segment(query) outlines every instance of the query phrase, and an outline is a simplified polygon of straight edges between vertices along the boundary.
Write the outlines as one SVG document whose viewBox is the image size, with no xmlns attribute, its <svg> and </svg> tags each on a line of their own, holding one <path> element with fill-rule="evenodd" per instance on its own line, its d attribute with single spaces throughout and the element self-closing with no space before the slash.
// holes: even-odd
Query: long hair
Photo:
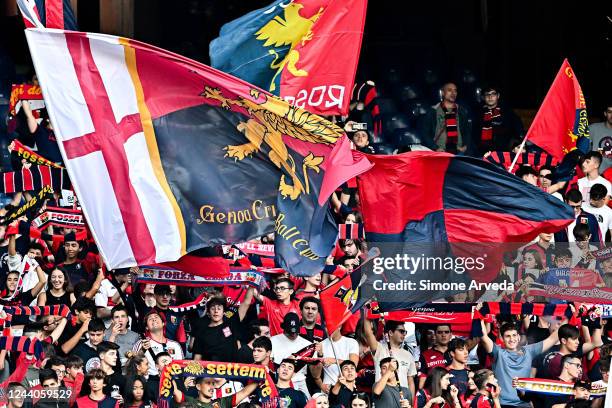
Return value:
<svg viewBox="0 0 612 408">
<path fill-rule="evenodd" d="M 125 368 L 125 377 L 139 377 L 138 370 L 138 366 L 147 358 L 142 355 L 133 352 L 129 352 L 125 354 L 128 359 Z"/>
<path fill-rule="evenodd" d="M 55 270 L 56 270 L 60 271 L 63 275 L 64 279 L 64 283 L 62 287 L 63 291 L 67 293 L 71 293 L 72 289 L 70 279 L 68 274 L 66 270 L 62 267 L 54 267 L 49 275 L 49 278 L 47 284 L 48 289 L 50 292 L 53 287 L 51 281 L 51 276 Z"/>
<path fill-rule="evenodd" d="M 441 387 L 441 381 L 444 376 L 448 375 L 448 371 L 442 367 L 435 367 L 431 369 L 431 370 L 425 381 L 424 388 L 430 392 L 431 398 L 442 396 L 452 407 L 453 401 L 448 390 L 446 390 Z"/>
<path fill-rule="evenodd" d="M 143 387 L 143 395 L 142 402 L 144 405 L 151 404 L 153 396 L 151 396 L 149 391 L 146 385 L 147 381 L 141 376 L 127 376 L 125 385 L 124 390 L 125 390 L 124 397 L 125 401 L 124 406 L 130 406 L 134 404 L 134 396 L 133 392 L 135 383 L 140 382 Z"/>
</svg>

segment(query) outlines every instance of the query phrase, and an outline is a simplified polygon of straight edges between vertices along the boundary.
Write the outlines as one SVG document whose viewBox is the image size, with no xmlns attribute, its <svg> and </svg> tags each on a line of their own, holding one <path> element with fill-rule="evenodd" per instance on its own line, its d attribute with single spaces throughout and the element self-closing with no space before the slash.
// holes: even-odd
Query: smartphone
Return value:
<svg viewBox="0 0 612 408">
<path fill-rule="evenodd" d="M 367 123 L 353 123 L 352 129 L 354 130 L 352 131 L 367 130 Z"/>
<path fill-rule="evenodd" d="M 497 390 L 497 386 L 493 384 L 487 383 L 486 386 L 486 390 L 490 392 L 495 392 Z"/>
</svg>

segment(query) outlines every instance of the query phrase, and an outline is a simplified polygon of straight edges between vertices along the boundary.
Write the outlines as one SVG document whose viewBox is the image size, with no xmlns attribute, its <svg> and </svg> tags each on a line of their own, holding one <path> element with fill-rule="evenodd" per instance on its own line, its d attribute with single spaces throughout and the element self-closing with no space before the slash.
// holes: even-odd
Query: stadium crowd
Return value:
<svg viewBox="0 0 612 408">
<path fill-rule="evenodd" d="M 283 407 L 405 408 L 562 407 L 602 407 L 604 398 L 591 398 L 591 390 L 606 388 L 612 352 L 612 321 L 597 315 L 564 315 L 554 316 L 493 314 L 480 321 L 483 336 L 472 335 L 472 330 L 446 323 L 418 324 L 373 318 L 368 307 L 354 315 L 338 329 L 328 334 L 321 321 L 320 290 L 362 264 L 367 255 L 367 243 L 358 239 L 341 239 L 328 259 L 324 272 L 308 278 L 298 278 L 284 274 L 266 274 L 266 290 L 237 286 L 209 287 L 206 307 L 183 310 L 174 306 L 193 303 L 205 289 L 138 282 L 139 268 L 105 270 L 93 240 L 83 239 L 72 229 L 54 227 L 61 240 L 48 241 L 31 235 L 23 218 L 0 228 L 3 237 L 2 292 L 4 336 L 22 336 L 44 343 L 43 353 L 0 350 L 3 403 L 10 407 L 152 407 L 158 404 L 161 371 L 175 360 L 194 360 L 258 364 L 269 368 Z M 575 208 L 576 222 L 557 234 L 543 234 L 508 263 L 519 282 L 536 282 L 550 266 L 600 269 L 601 281 L 610 288 L 612 273 L 608 260 L 597 261 L 591 253 L 611 240 L 612 210 L 607 206 L 612 187 L 602 175 L 611 152 L 599 147 L 606 136 L 612 146 L 612 105 L 605 109 L 605 121 L 591 126 L 595 149 L 580 162 L 584 175 L 574 183 L 553 183 L 554 166 L 519 166 L 517 176 L 555 195 Z M 492 87 L 482 89 L 482 105 L 476 113 L 457 103 L 458 89 L 452 82 L 441 87 L 439 102 L 419 117 L 418 131 L 384 136 L 370 134 L 371 119 L 364 119 L 358 100 L 346 128 L 356 149 L 368 153 L 386 152 L 381 146 L 399 151 L 430 149 L 480 157 L 491 151 L 508 152 L 517 147 L 524 133 L 519 118 L 500 102 L 500 90 Z M 257 382 L 192 376 L 172 380 L 172 407 L 262 407 L 262 392 Z M 34 116 L 27 102 L 21 104 L 26 126 L 21 127 L 17 139 L 53 161 L 60 161 L 51 123 L 43 113 L 41 122 Z M 347 185 L 331 200 L 339 224 L 361 223 L 357 190 Z M 526 393 L 517 389 L 519 378 L 541 379 L 547 384 L 565 383 L 571 393 Z M 10 307 L 68 305 L 71 314 L 58 307 L 47 313 L 10 315 Z M 482 308 L 483 292 L 448 299 L 477 303 L 476 310 Z M 4 215 L 30 194 L 15 194 L 12 204 L 2 210 Z M 574 250 L 554 246 L 558 242 L 576 242 Z M 498 300 L 515 300 L 514 294 L 496 293 Z M 14 170 L 29 164 L 13 156 Z M 265 236 L 262 242 L 273 243 L 274 236 Z M 303 350 L 312 350 L 306 359 Z"/>
</svg>

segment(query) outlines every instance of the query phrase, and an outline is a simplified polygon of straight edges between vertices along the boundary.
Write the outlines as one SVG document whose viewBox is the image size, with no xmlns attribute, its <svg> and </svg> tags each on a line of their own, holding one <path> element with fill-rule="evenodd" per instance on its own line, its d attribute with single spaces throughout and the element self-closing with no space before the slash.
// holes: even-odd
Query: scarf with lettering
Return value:
<svg viewBox="0 0 612 408">
<path fill-rule="evenodd" d="M 138 283 L 171 285 L 195 287 L 223 286 L 242 285 L 253 287 L 259 290 L 264 290 L 267 286 L 265 278 L 259 271 L 253 270 L 247 270 L 239 268 L 230 268 L 229 275 L 223 278 L 200 276 L 174 269 L 151 266 L 142 266 L 136 279 Z"/>
<path fill-rule="evenodd" d="M 515 389 L 528 393 L 533 393 L 550 396 L 567 396 L 572 394 L 574 384 L 557 380 L 552 380 L 537 378 L 517 378 L 518 385 Z M 592 383 L 590 391 L 591 393 L 591 399 L 596 398 L 605 397 L 607 387 L 600 384 Z"/>
<path fill-rule="evenodd" d="M 40 190 L 45 186 L 51 186 L 53 190 L 58 192 L 64 189 L 69 190 L 71 187 L 71 182 L 65 169 L 46 166 L 39 166 L 33 165 L 28 169 L 24 168 L 19 171 L 0 173 L 0 193 L 8 194 L 25 191 L 36 191 Z"/>
<path fill-rule="evenodd" d="M 229 362 L 217 362 L 186 360 L 177 360 L 172 362 L 164 368 L 160 374 L 159 385 L 160 383 L 158 406 L 160 408 L 169 408 L 173 395 L 173 383 L 181 381 L 186 377 L 207 378 L 222 378 L 236 380 L 243 382 L 257 382 L 261 383 L 259 391 L 263 408 L 276 408 L 278 405 L 278 391 L 273 381 L 268 368 L 260 365 Z"/>
<path fill-rule="evenodd" d="M 493 139 L 493 129 L 492 124 L 493 120 L 499 118 L 501 115 L 501 111 L 499 107 L 490 108 L 486 107 L 485 108 L 482 121 L 481 140 L 483 142 L 491 142 Z"/>
<path fill-rule="evenodd" d="M 5 214 L 5 215 L 0 221 L 0 225 L 5 225 L 24 215 L 28 218 L 32 218 L 40 209 L 47 199 L 53 198 L 53 191 L 50 186 L 44 186 L 42 190 L 41 190 L 27 202 L 21 206 L 13 209 Z"/>
<path fill-rule="evenodd" d="M 14 152 L 20 157 L 33 164 L 37 165 L 48 166 L 62 169 L 63 167 L 43 157 L 29 147 L 22 144 L 19 140 L 16 139 L 12 141 L 8 147 L 8 151 Z"/>
<path fill-rule="evenodd" d="M 58 207 L 51 207 L 47 206 L 45 211 L 32 220 L 32 224 L 39 229 L 45 229 L 49 226 L 54 226 L 73 229 L 85 228 L 85 223 L 82 211 Z"/>
</svg>

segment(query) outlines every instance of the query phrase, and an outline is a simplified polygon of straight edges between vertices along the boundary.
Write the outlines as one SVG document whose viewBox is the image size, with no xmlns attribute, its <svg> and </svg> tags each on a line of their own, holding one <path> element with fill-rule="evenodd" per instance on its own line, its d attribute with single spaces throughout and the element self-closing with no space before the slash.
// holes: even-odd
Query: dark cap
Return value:
<svg viewBox="0 0 612 408">
<path fill-rule="evenodd" d="M 119 268 L 113 270 L 113 273 L 115 276 L 126 275 L 130 273 L 130 268 Z"/>
<path fill-rule="evenodd" d="M 154 294 L 156 295 L 171 294 L 170 287 L 166 285 L 162 285 L 156 284 L 154 288 Z"/>
<path fill-rule="evenodd" d="M 589 390 L 591 389 L 591 382 L 587 381 L 577 380 L 579 381 L 576 381 L 573 388 L 575 389 L 579 388 L 583 388 Z"/>
<path fill-rule="evenodd" d="M 290 312 L 285 315 L 283 322 L 281 326 L 284 330 L 285 333 L 298 334 L 301 324 L 299 316 L 295 312 Z"/>
<path fill-rule="evenodd" d="M 64 242 L 73 242 L 77 241 L 75 232 L 72 231 L 64 235 Z"/>
</svg>

